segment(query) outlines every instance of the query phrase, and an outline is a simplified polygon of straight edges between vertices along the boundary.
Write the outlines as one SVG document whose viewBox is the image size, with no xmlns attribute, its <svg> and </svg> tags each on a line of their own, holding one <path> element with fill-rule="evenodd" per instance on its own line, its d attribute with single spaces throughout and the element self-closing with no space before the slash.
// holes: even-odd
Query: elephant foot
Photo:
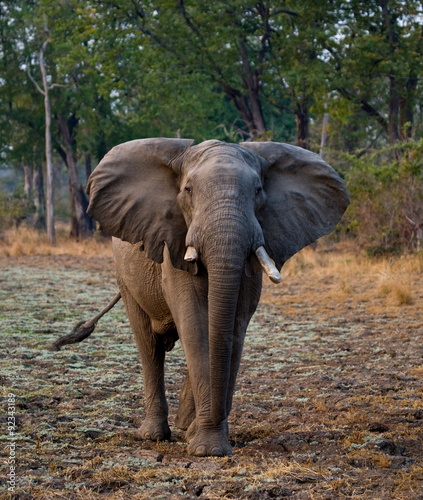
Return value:
<svg viewBox="0 0 423 500">
<path fill-rule="evenodd" d="M 167 420 L 163 421 L 159 421 L 156 419 L 146 418 L 139 430 L 139 434 L 142 439 L 146 440 L 161 441 L 170 440 L 171 435 L 171 431 L 169 426 Z"/>
<path fill-rule="evenodd" d="M 216 456 L 220 457 L 225 456 L 232 456 L 232 448 L 229 443 L 228 434 L 228 426 L 226 421 L 218 426 L 211 426 L 199 427 L 194 419 L 194 421 L 187 430 L 186 437 L 188 444 L 188 452 L 190 455 L 203 457 L 206 456 Z"/>
</svg>

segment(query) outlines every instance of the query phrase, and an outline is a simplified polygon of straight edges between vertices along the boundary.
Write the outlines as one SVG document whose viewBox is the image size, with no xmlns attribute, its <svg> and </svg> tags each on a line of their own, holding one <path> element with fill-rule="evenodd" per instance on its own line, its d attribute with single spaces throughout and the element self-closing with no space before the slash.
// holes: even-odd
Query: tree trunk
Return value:
<svg viewBox="0 0 423 500">
<path fill-rule="evenodd" d="M 410 139 L 413 135 L 414 115 L 414 109 L 417 86 L 419 79 L 415 73 L 413 72 L 407 80 L 400 97 L 400 130 L 401 138 L 404 140 Z"/>
<path fill-rule="evenodd" d="M 297 146 L 307 149 L 310 147 L 309 142 L 309 116 L 308 105 L 304 100 L 297 102 L 295 113 L 297 134 L 297 141 L 296 139 Z"/>
<path fill-rule="evenodd" d="M 388 135 L 390 144 L 394 144 L 400 140 L 400 106 L 399 83 L 397 77 L 393 74 L 396 70 L 392 70 L 389 75 L 389 99 L 388 122 Z M 387 39 L 389 46 L 389 51 L 392 58 L 394 58 L 399 45 L 399 38 L 397 30 L 397 22 L 395 14 L 391 10 L 391 6 L 388 0 L 379 0 L 379 4 L 382 12 L 382 15 L 385 26 L 385 36 Z"/>
<path fill-rule="evenodd" d="M 224 87 L 225 92 L 238 111 L 241 119 L 245 124 L 249 132 L 245 134 L 245 139 L 251 139 L 255 137 L 259 137 L 266 131 L 266 127 L 264 117 L 261 106 L 260 97 L 257 93 L 253 91 L 249 92 L 249 97 L 243 94 L 237 90 L 229 87 Z"/>
<path fill-rule="evenodd" d="M 249 138 L 261 137 L 266 130 L 264 118 L 261 107 L 260 99 L 258 95 L 251 91 L 249 97 L 239 94 L 232 100 L 239 113 L 241 118 L 247 127 L 249 134 Z"/>
<path fill-rule="evenodd" d="M 31 169 L 29 165 L 25 164 L 23 168 L 24 172 L 24 194 L 28 205 L 31 205 L 32 201 L 32 194 Z"/>
<path fill-rule="evenodd" d="M 78 122 L 73 114 L 67 119 L 61 114 L 58 120 L 60 133 L 62 138 L 64 149 L 59 152 L 63 158 L 68 169 L 69 179 L 69 185 L 71 204 L 71 227 L 70 236 L 77 239 L 82 239 L 92 236 L 95 226 L 94 221 L 90 218 L 86 212 L 88 205 L 88 200 L 82 185 L 78 177 L 77 163 L 75 149 L 76 151 L 76 142 L 74 132 Z"/>
<path fill-rule="evenodd" d="M 400 139 L 399 121 L 400 107 L 400 99 L 398 91 L 398 85 L 397 80 L 395 76 L 390 76 L 390 84 L 389 107 L 388 126 L 389 140 L 392 145 L 396 144 Z"/>
<path fill-rule="evenodd" d="M 34 228 L 39 229 L 45 229 L 46 226 L 45 211 L 44 186 L 42 168 L 41 164 L 35 164 L 33 168 L 32 184 L 33 188 L 33 202 L 35 209 L 32 223 Z"/>
<path fill-rule="evenodd" d="M 53 167 L 52 158 L 51 135 L 51 116 L 49 94 L 50 89 L 48 85 L 46 67 L 44 57 L 44 53 L 49 40 L 46 40 L 43 45 L 40 51 L 40 68 L 42 76 L 45 114 L 45 145 L 46 157 L 47 179 L 47 199 L 46 203 L 47 221 L 47 233 L 50 244 L 53 245 L 56 243 L 55 227 L 54 222 L 54 210 L 53 199 L 54 195 L 53 190 Z"/>
<path fill-rule="evenodd" d="M 90 154 L 86 152 L 85 157 L 85 167 L 86 179 L 87 181 L 92 172 L 92 159 Z"/>
<path fill-rule="evenodd" d="M 327 140 L 327 135 L 329 120 L 329 114 L 326 110 L 327 110 L 327 103 L 325 103 L 325 113 L 324 113 L 322 122 L 321 139 L 319 154 L 324 160 L 325 155 L 325 151 Z"/>
<path fill-rule="evenodd" d="M 69 186 L 71 198 L 71 207 L 72 211 L 70 236 L 78 240 L 87 238 L 93 235 L 94 228 L 95 230 L 94 222 L 86 213 L 88 206 L 88 201 L 84 189 L 80 183 L 75 183 L 74 177 L 75 175 L 76 165 L 69 168 Z"/>
<path fill-rule="evenodd" d="M 253 119 L 253 125 L 257 135 L 262 136 L 267 129 L 260 99 L 259 92 L 257 88 L 249 90 L 249 98 L 250 100 Z"/>
<path fill-rule="evenodd" d="M 248 54 L 246 43 L 243 40 L 240 44 L 240 48 L 243 71 L 242 79 L 248 93 L 248 104 L 250 120 L 250 123 L 246 122 L 248 127 L 253 136 L 261 136 L 266 130 L 266 126 L 260 98 L 260 78 L 256 71 L 251 69 Z"/>
</svg>

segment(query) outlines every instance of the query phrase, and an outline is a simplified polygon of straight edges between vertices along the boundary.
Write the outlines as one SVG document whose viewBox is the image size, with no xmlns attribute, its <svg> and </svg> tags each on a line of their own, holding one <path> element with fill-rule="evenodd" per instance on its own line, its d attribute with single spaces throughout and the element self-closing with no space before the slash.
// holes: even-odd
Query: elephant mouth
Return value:
<svg viewBox="0 0 423 500">
<path fill-rule="evenodd" d="M 255 254 L 262 268 L 265 273 L 273 283 L 280 283 L 282 279 L 280 273 L 276 267 L 275 264 L 268 254 L 263 245 L 255 249 Z M 188 246 L 184 257 L 185 261 L 191 262 L 198 261 L 199 255 L 195 247 L 191 246 Z"/>
</svg>

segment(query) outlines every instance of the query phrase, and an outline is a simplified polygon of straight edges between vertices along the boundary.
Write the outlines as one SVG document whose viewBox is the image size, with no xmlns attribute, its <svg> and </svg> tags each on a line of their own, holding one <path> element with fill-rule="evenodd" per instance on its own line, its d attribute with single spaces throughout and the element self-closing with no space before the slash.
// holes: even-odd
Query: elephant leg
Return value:
<svg viewBox="0 0 423 500">
<path fill-rule="evenodd" d="M 180 423 L 184 426 L 191 420 L 186 436 L 189 454 L 199 456 L 223 456 L 232 454 L 228 436 L 227 420 L 218 425 L 212 424 L 211 419 L 210 363 L 209 354 L 207 288 L 207 282 L 178 269 L 172 268 L 167 249 L 164 253 L 164 262 L 162 266 L 162 288 L 176 325 L 186 358 L 189 376 L 189 380 L 183 386 L 180 414 Z M 194 399 L 195 419 L 192 419 L 192 399 Z"/>
<path fill-rule="evenodd" d="M 182 310 L 176 311 L 175 318 L 188 365 L 188 380 L 184 384 L 181 395 L 180 409 L 178 415 L 178 425 L 185 427 L 189 424 L 186 434 L 186 439 L 188 443 L 188 453 L 197 456 L 223 456 L 231 454 L 231 447 L 229 443 L 227 425 L 226 421 L 217 426 L 212 424 L 210 415 L 211 407 L 210 375 L 207 320 L 195 322 L 187 321 L 185 312 Z"/>
<path fill-rule="evenodd" d="M 134 333 L 141 361 L 143 371 L 144 393 L 146 416 L 145 420 L 140 428 L 140 435 L 143 439 L 160 440 L 166 440 L 170 439 L 171 432 L 168 423 L 168 407 L 165 395 L 164 374 L 164 365 L 166 346 L 164 335 L 160 335 L 153 332 L 150 318 L 133 298 L 123 283 L 119 282 L 119 285 L 131 327 Z"/>
<path fill-rule="evenodd" d="M 194 396 L 190 382 L 189 373 L 187 373 L 183 386 L 180 393 L 179 400 L 179 407 L 176 419 L 175 424 L 179 429 L 187 430 L 188 428 L 195 418 L 195 403 Z"/>
</svg>

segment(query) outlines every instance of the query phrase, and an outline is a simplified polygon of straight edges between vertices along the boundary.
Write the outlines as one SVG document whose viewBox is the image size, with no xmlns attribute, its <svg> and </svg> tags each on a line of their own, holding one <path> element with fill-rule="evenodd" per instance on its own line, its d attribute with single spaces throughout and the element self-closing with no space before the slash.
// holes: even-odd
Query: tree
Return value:
<svg viewBox="0 0 423 500">
<path fill-rule="evenodd" d="M 399 140 L 411 137 L 415 130 L 415 111 L 420 98 L 420 78 L 423 68 L 423 44 L 421 16 L 422 12 L 421 3 L 414 0 L 401 1 L 385 0 L 353 0 L 342 2 L 342 17 L 339 24 L 340 39 L 336 47 L 332 46 L 330 50 L 335 70 L 333 86 L 342 97 L 350 101 L 357 108 L 361 109 L 385 135 L 390 143 L 394 144 Z"/>
<path fill-rule="evenodd" d="M 318 5 L 312 0 L 301 2 L 287 2 L 284 6 L 270 1 L 237 0 L 212 2 L 187 0 L 161 0 L 152 4 L 139 0 L 128 0 L 117 3 L 94 2 L 95 7 L 112 25 L 119 24 L 132 35 L 128 43 L 133 43 L 134 54 L 142 52 L 143 64 L 147 65 L 150 81 L 156 78 L 155 91 L 159 89 L 164 75 L 181 90 L 179 83 L 189 75 L 201 80 L 204 89 L 207 83 L 229 102 L 238 115 L 239 128 L 244 138 L 269 138 L 291 140 L 293 125 L 296 126 L 297 144 L 309 148 L 311 109 L 323 114 L 323 98 L 329 91 L 329 74 L 333 67 L 328 63 L 327 47 L 335 44 L 337 32 L 337 17 L 341 11 L 336 1 L 330 0 Z M 195 102 L 194 95 L 190 87 L 191 102 Z"/>
<path fill-rule="evenodd" d="M 269 128 L 268 122 L 272 122 L 272 116 L 281 114 L 268 106 L 265 113 L 266 104 L 263 98 L 263 75 L 266 67 L 271 46 L 270 41 L 273 31 L 272 26 L 273 18 L 283 14 L 284 10 L 270 6 L 265 1 L 253 2 L 249 0 L 226 2 L 221 1 L 211 4 L 205 1 L 163 0 L 152 4 L 136 0 L 106 6 L 95 1 L 96 7 L 106 9 L 109 16 L 113 15 L 134 34 L 138 33 L 134 39 L 134 44 L 141 48 L 145 64 L 147 64 L 150 76 L 159 80 L 164 73 L 173 83 L 190 77 L 198 77 L 204 83 L 203 88 L 211 89 L 215 96 L 221 96 L 231 103 L 237 112 L 242 123 L 240 130 L 246 138 L 265 135 Z M 187 89 L 191 96 L 193 102 L 191 89 Z"/>
<path fill-rule="evenodd" d="M 421 136 L 419 115 L 423 109 L 421 76 L 423 68 L 421 7 L 417 0 L 327 0 L 321 2 L 288 0 L 282 4 L 268 0 L 219 0 L 211 4 L 203 0 L 122 0 L 118 2 L 95 0 L 33 0 L 0 0 L 0 152 L 3 161 L 16 166 L 28 165 L 33 170 L 42 163 L 45 128 L 43 102 L 28 75 L 41 83 L 40 48 L 48 40 L 43 52 L 46 86 L 50 87 L 54 81 L 65 86 L 49 90 L 53 160 L 62 159 L 68 171 L 72 213 L 72 234 L 80 239 L 92 233 L 93 223 L 86 215 L 87 197 L 83 187 L 92 166 L 115 144 L 139 137 L 158 136 L 183 136 L 201 140 L 208 138 L 297 141 L 302 147 L 315 148 L 320 141 L 321 119 L 325 113 L 329 114 L 327 153 L 331 158 L 331 149 L 354 151 L 394 144 L 400 139 Z"/>
<path fill-rule="evenodd" d="M 51 40 L 47 39 L 42 44 L 39 54 L 39 63 L 42 80 L 42 89 L 32 77 L 30 71 L 28 74 L 38 90 L 44 97 L 45 129 L 45 152 L 47 175 L 47 199 L 46 206 L 47 228 L 47 233 L 50 245 L 54 245 L 56 241 L 54 218 L 54 210 L 53 201 L 54 197 L 53 182 L 53 165 L 51 139 L 51 117 L 50 94 L 50 90 L 56 86 L 56 84 L 49 84 L 48 81 L 46 64 L 44 55 L 48 44 Z"/>
<path fill-rule="evenodd" d="M 28 38 L 26 28 L 26 18 L 33 16 L 32 4 L 25 3 L 20 5 L 13 1 L 0 1 L 0 52 L 1 56 L 0 83 L 0 153 L 2 161 L 7 165 L 14 166 L 17 176 L 21 169 L 22 164 L 27 173 L 26 180 L 28 194 L 27 199 L 28 211 L 34 210 L 32 223 L 39 228 L 45 228 L 45 208 L 43 188 L 43 173 L 41 167 L 43 160 L 44 153 L 42 145 L 44 141 L 43 131 L 44 115 L 43 108 L 35 87 L 31 81 L 26 70 L 26 59 L 30 54 Z"/>
<path fill-rule="evenodd" d="M 62 158 L 68 170 L 69 178 L 69 186 L 71 205 L 71 236 L 78 238 L 85 238 L 92 235 L 95 225 L 86 212 L 88 200 L 78 174 L 77 155 L 75 133 L 79 120 L 76 116 L 80 104 L 72 96 L 78 88 L 77 71 L 77 65 L 72 58 L 71 44 L 75 43 L 75 37 L 65 37 L 69 30 L 73 28 L 73 23 L 78 14 L 71 4 L 59 6 L 59 13 L 57 4 L 47 1 L 40 2 L 39 13 L 47 24 L 50 18 L 51 29 L 49 34 L 53 40 L 51 58 L 54 62 L 50 71 L 67 84 L 61 85 L 54 104 L 55 120 L 57 124 L 57 133 L 54 146 Z M 47 71 L 46 66 L 41 64 L 43 52 L 40 52 L 40 66 L 43 79 L 45 102 L 49 100 L 48 88 L 52 88 L 54 84 L 47 86 Z M 71 72 L 67 72 L 65 68 L 60 63 L 64 56 L 70 59 Z M 46 147 L 51 147 L 47 135 L 47 103 L 46 106 Z M 49 176 L 49 160 L 47 160 L 47 171 Z M 57 20 L 60 11 L 62 22 Z M 46 203 L 48 209 L 50 200 Z"/>
<path fill-rule="evenodd" d="M 280 18 L 272 42 L 272 50 L 270 56 L 270 64 L 265 77 L 266 85 L 266 98 L 276 107 L 285 109 L 295 116 L 296 128 L 296 144 L 307 149 L 311 148 L 310 139 L 310 124 L 313 107 L 315 113 L 325 114 L 324 108 L 327 94 L 330 90 L 329 79 L 331 68 L 325 55 L 327 49 L 333 42 L 333 38 L 336 34 L 336 24 L 337 14 L 336 7 L 332 1 L 326 1 L 318 5 L 313 1 L 306 0 L 300 4 L 293 2 L 293 7 L 288 19 Z M 289 99 L 282 99 L 285 94 Z"/>
</svg>

